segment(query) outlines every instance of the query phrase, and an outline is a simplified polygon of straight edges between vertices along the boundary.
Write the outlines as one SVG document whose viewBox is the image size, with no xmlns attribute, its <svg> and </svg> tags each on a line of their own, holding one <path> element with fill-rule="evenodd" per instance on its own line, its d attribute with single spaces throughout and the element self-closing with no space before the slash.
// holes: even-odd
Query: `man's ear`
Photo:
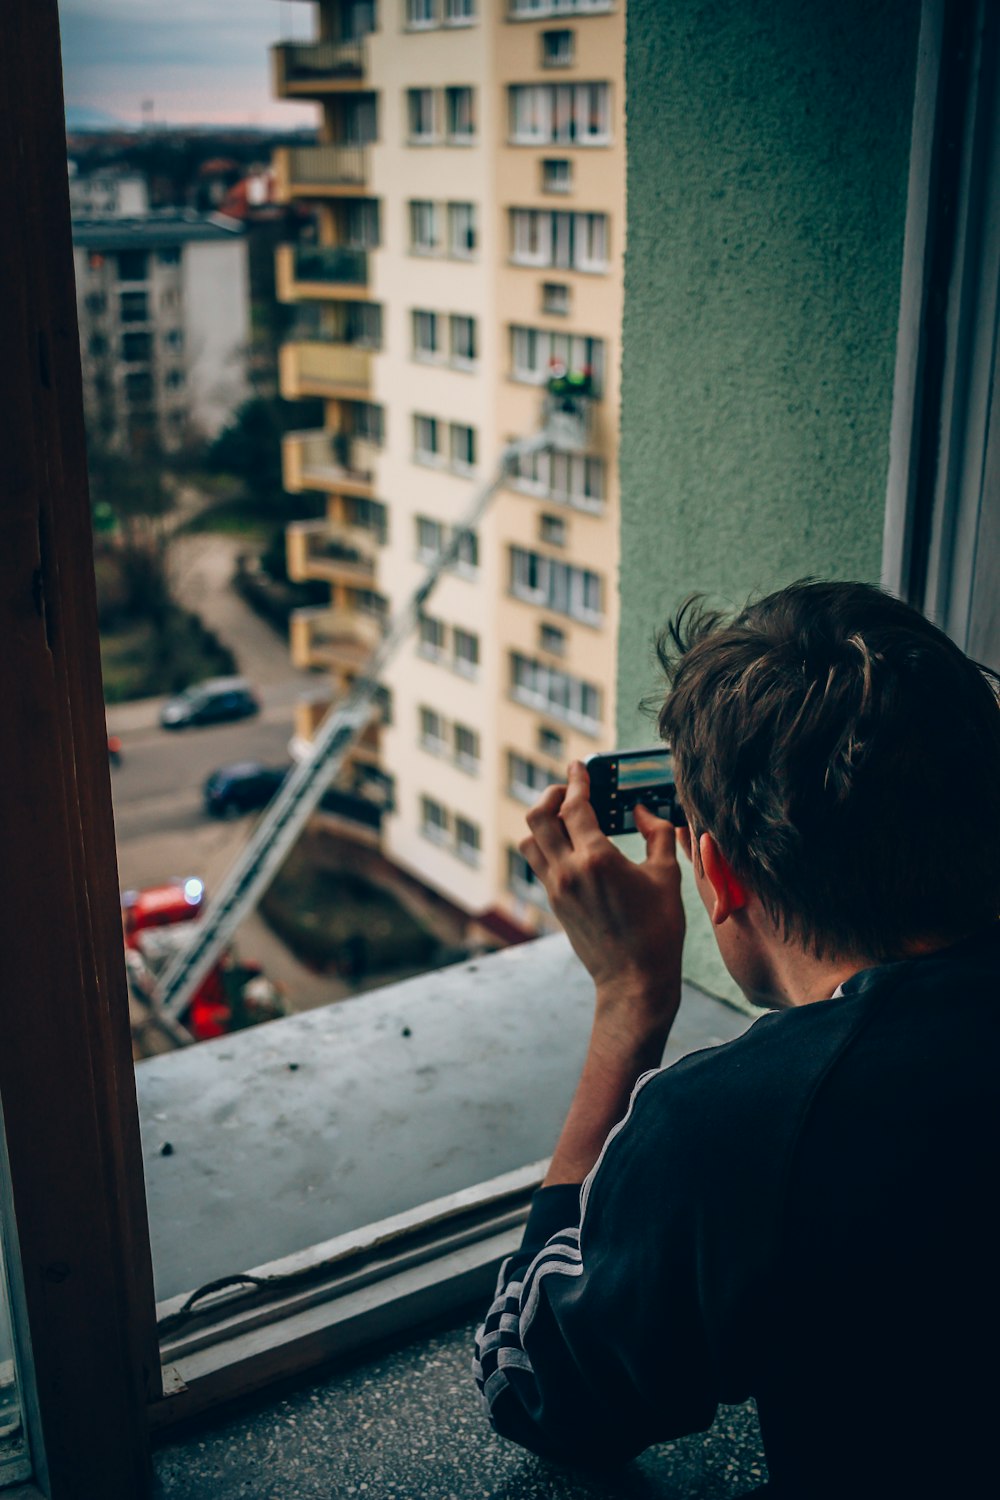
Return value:
<svg viewBox="0 0 1000 1500">
<path fill-rule="evenodd" d="M 714 925 L 720 925 L 736 912 L 747 905 L 748 895 L 746 888 L 735 874 L 710 833 L 701 834 L 699 841 L 699 854 L 704 875 L 713 892 L 714 899 L 710 916 Z"/>
</svg>

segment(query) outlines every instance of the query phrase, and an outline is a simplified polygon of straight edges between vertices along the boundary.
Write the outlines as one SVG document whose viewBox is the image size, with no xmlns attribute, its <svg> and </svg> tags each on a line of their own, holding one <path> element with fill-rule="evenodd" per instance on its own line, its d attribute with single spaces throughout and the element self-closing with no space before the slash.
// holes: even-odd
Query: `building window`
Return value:
<svg viewBox="0 0 1000 1500">
<path fill-rule="evenodd" d="M 165 332 L 163 336 L 163 341 L 166 348 L 177 351 L 183 348 L 183 332 L 179 329 L 170 329 Z"/>
<path fill-rule="evenodd" d="M 176 266 L 180 264 L 181 258 L 181 251 L 179 246 L 169 246 L 158 250 L 156 258 L 158 263 L 165 266 Z"/>
<path fill-rule="evenodd" d="M 435 126 L 435 107 L 434 90 L 426 88 L 407 90 L 408 126 L 408 139 L 410 144 L 428 144 L 436 141 Z"/>
<path fill-rule="evenodd" d="M 148 300 L 146 292 L 127 292 L 120 295 L 120 319 L 121 323 L 145 322 L 149 321 Z"/>
<path fill-rule="evenodd" d="M 517 547 L 510 547 L 510 589 L 515 597 L 525 602 L 542 606 L 585 623 L 598 624 L 602 620 L 601 599 L 601 581 L 599 575 L 591 571 Z"/>
<path fill-rule="evenodd" d="M 449 250 L 452 257 L 468 259 L 475 255 L 477 246 L 476 217 L 475 205 L 470 203 L 449 203 L 448 208 L 449 240 Z"/>
<path fill-rule="evenodd" d="M 543 192 L 565 194 L 572 190 L 572 165 L 570 161 L 565 159 L 543 159 L 541 165 L 541 186 Z"/>
<path fill-rule="evenodd" d="M 146 403 L 152 401 L 154 393 L 152 375 L 147 371 L 126 372 L 124 384 L 125 392 L 128 401 L 135 403 Z"/>
<path fill-rule="evenodd" d="M 547 623 L 542 623 L 539 630 L 539 649 L 550 654 L 560 656 L 565 655 L 566 645 L 566 636 L 564 631 Z"/>
<path fill-rule="evenodd" d="M 541 33 L 541 63 L 543 67 L 562 67 L 572 65 L 574 58 L 574 34 L 570 29 L 547 30 Z"/>
<path fill-rule="evenodd" d="M 559 283 L 542 283 L 542 312 L 546 314 L 564 316 L 570 313 L 570 289 L 567 285 Z"/>
<path fill-rule="evenodd" d="M 522 704 L 574 725 L 590 735 L 600 732 L 600 693 L 597 687 L 583 680 L 513 651 L 510 657 L 512 697 Z"/>
<path fill-rule="evenodd" d="M 431 660 L 442 660 L 446 653 L 446 627 L 441 620 L 422 614 L 419 621 L 419 637 L 418 646 L 419 654 Z"/>
<path fill-rule="evenodd" d="M 452 467 L 460 472 L 468 472 L 476 467 L 476 430 L 470 426 L 463 424 L 451 424 L 450 433 L 450 450 Z"/>
<path fill-rule="evenodd" d="M 539 537 L 542 542 L 556 546 L 563 546 L 566 542 L 566 521 L 563 517 L 546 514 L 542 514 L 539 519 Z"/>
<path fill-rule="evenodd" d="M 435 26 L 438 20 L 438 10 L 439 0 L 406 0 L 406 26 L 411 29 L 425 29 Z"/>
<path fill-rule="evenodd" d="M 384 442 L 384 410 L 379 404 L 361 401 L 351 402 L 348 425 L 351 436 L 380 447 Z"/>
<path fill-rule="evenodd" d="M 413 357 L 420 360 L 433 360 L 438 358 L 440 354 L 438 326 L 438 316 L 434 311 L 413 310 Z"/>
<path fill-rule="evenodd" d="M 456 816 L 456 838 L 455 847 L 458 857 L 471 865 L 478 865 L 480 857 L 481 837 L 479 826 L 461 816 Z"/>
<path fill-rule="evenodd" d="M 85 306 L 88 313 L 95 316 L 101 316 L 107 311 L 107 299 L 106 294 L 99 292 L 87 293 L 85 300 Z"/>
<path fill-rule="evenodd" d="M 174 368 L 167 372 L 165 380 L 166 388 L 175 390 L 183 388 L 185 381 L 185 374 L 183 370 Z"/>
<path fill-rule="evenodd" d="M 557 732 L 543 726 L 538 729 L 537 742 L 538 750 L 542 753 L 561 760 L 564 756 L 564 743 L 563 736 Z"/>
<path fill-rule="evenodd" d="M 510 752 L 507 758 L 507 789 L 510 795 L 519 801 L 530 805 L 536 802 L 555 778 L 548 770 L 518 753 Z"/>
<path fill-rule="evenodd" d="M 424 254 L 437 253 L 439 246 L 438 211 L 435 202 L 414 199 L 410 204 L 410 247 L 412 252 Z"/>
<path fill-rule="evenodd" d="M 603 14 L 615 10 L 615 0 L 508 0 L 508 17 L 513 20 L 525 19 L 530 20 L 569 14 Z"/>
<path fill-rule="evenodd" d="M 475 139 L 474 90 L 470 87 L 446 87 L 445 94 L 447 139 L 454 144 L 467 144 Z"/>
<path fill-rule="evenodd" d="M 443 551 L 445 543 L 445 529 L 442 523 L 427 517 L 417 516 L 415 520 L 417 555 L 421 561 L 431 563 L 437 560 Z"/>
<path fill-rule="evenodd" d="M 449 751 L 449 743 L 447 738 L 445 721 L 442 715 L 435 710 L 422 706 L 419 708 L 420 742 L 422 748 L 436 755 L 447 755 Z"/>
<path fill-rule="evenodd" d="M 475 532 L 465 530 L 459 533 L 456 557 L 456 571 L 466 574 L 473 574 L 477 571 L 479 563 L 478 544 L 478 539 Z"/>
<path fill-rule="evenodd" d="M 107 338 L 102 334 L 95 333 L 90 336 L 89 343 L 89 352 L 92 357 L 100 357 L 107 353 L 108 345 Z"/>
<path fill-rule="evenodd" d="M 121 340 L 121 359 L 126 362 L 148 362 L 152 356 L 152 335 L 147 332 L 125 332 Z"/>
<path fill-rule="evenodd" d="M 414 415 L 414 459 L 418 462 L 436 464 L 441 460 L 439 423 L 436 418 L 423 415 Z"/>
<path fill-rule="evenodd" d="M 450 354 L 452 364 L 464 368 L 475 366 L 477 358 L 477 330 L 475 317 L 462 315 L 450 315 Z"/>
<path fill-rule="evenodd" d="M 509 137 L 512 144 L 590 146 L 605 145 L 610 142 L 610 88 L 608 82 L 601 83 L 512 85 L 509 89 Z"/>
<path fill-rule="evenodd" d="M 117 253 L 117 259 L 118 277 L 119 281 L 133 282 L 144 281 L 148 279 L 148 265 L 149 257 L 147 252 L 131 250 Z"/>
<path fill-rule="evenodd" d="M 379 202 L 374 199 L 344 200 L 342 209 L 340 245 L 345 249 L 368 250 L 378 248 L 381 242 Z"/>
<path fill-rule="evenodd" d="M 549 905 L 544 886 L 520 852 L 512 847 L 507 848 L 507 885 L 511 893 L 521 899 L 546 909 Z"/>
<path fill-rule="evenodd" d="M 603 459 L 593 455 L 572 455 L 546 452 L 523 457 L 518 463 L 516 476 L 512 481 L 514 487 L 531 494 L 568 504 L 576 508 L 599 513 L 603 507 L 605 488 L 605 468 Z"/>
<path fill-rule="evenodd" d="M 511 378 L 519 382 L 531 384 L 542 384 L 548 379 L 551 361 L 560 361 L 570 373 L 590 370 L 593 394 L 599 398 L 603 388 L 605 349 L 603 340 L 584 336 L 558 333 L 515 325 L 511 327 Z"/>
<path fill-rule="evenodd" d="M 444 20 L 446 25 L 470 25 L 476 20 L 476 5 L 475 0 L 445 0 L 445 7 Z"/>
<path fill-rule="evenodd" d="M 608 270 L 608 215 L 601 213 L 572 213 L 561 211 L 514 208 L 510 211 L 511 257 L 515 264 L 536 267 L 550 267 L 590 272 L 602 272 Z"/>
<path fill-rule="evenodd" d="M 477 635 L 460 627 L 453 627 L 453 662 L 455 670 L 467 677 L 474 677 L 478 674 L 479 660 L 479 639 Z"/>
<path fill-rule="evenodd" d="M 456 766 L 470 773 L 478 774 L 480 757 L 480 745 L 478 733 L 467 726 L 457 723 L 454 726 L 454 755 Z"/>
<path fill-rule="evenodd" d="M 449 815 L 447 809 L 434 799 L 423 795 L 420 800 L 421 812 L 421 831 L 425 837 L 438 844 L 447 844 L 449 840 Z"/>
</svg>

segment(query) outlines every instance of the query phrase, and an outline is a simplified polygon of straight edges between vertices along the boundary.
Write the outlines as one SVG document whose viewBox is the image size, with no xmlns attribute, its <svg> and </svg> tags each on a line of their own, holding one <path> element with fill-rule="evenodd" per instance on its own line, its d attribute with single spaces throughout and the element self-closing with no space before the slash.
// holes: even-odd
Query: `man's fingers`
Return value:
<svg viewBox="0 0 1000 1500">
<path fill-rule="evenodd" d="M 576 760 L 569 767 L 567 788 L 560 814 L 563 823 L 568 830 L 575 847 L 595 838 L 603 839 L 595 811 L 590 801 L 590 778 L 585 766 Z"/>
<path fill-rule="evenodd" d="M 636 804 L 634 811 L 636 827 L 646 842 L 647 863 L 661 863 L 675 861 L 676 830 L 670 822 L 657 817 L 642 804 Z"/>
<path fill-rule="evenodd" d="M 529 836 L 521 840 L 518 845 L 519 851 L 535 875 L 544 883 L 545 878 L 548 871 L 548 863 L 534 838 Z"/>
<path fill-rule="evenodd" d="M 527 813 L 526 822 L 537 844 L 546 860 L 556 860 L 572 850 L 569 836 L 559 814 L 567 789 L 560 783 L 549 787 L 539 800 Z"/>
</svg>

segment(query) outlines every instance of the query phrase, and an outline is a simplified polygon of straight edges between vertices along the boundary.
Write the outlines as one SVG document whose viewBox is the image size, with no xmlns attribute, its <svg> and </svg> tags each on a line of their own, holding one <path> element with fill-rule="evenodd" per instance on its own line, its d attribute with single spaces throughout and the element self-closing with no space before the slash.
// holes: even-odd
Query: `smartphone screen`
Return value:
<svg viewBox="0 0 1000 1500">
<path fill-rule="evenodd" d="M 634 807 L 639 801 L 655 814 L 680 825 L 685 821 L 676 799 L 672 754 L 666 747 L 644 751 L 615 752 L 590 757 L 586 762 L 591 782 L 591 801 L 603 831 L 610 835 L 635 831 Z"/>
</svg>

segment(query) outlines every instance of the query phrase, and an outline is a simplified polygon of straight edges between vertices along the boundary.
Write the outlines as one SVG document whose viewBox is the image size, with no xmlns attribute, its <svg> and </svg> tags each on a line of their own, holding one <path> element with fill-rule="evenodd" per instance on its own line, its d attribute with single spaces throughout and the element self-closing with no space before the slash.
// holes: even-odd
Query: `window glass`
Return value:
<svg viewBox="0 0 1000 1500">
<path fill-rule="evenodd" d="M 509 131 L 512 144 L 604 145 L 610 141 L 610 88 L 607 82 L 583 83 L 512 85 L 509 90 Z"/>
<path fill-rule="evenodd" d="M 456 764 L 466 771 L 479 771 L 480 747 L 479 736 L 477 732 L 464 724 L 456 723 L 454 727 L 454 744 Z"/>
<path fill-rule="evenodd" d="M 408 27 L 423 27 L 436 25 L 440 0 L 406 0 L 406 16 Z"/>
<path fill-rule="evenodd" d="M 541 37 L 542 45 L 541 58 L 543 66 L 552 67 L 567 66 L 572 64 L 574 55 L 574 33 L 567 29 L 544 31 Z"/>
<path fill-rule="evenodd" d="M 119 251 L 117 257 L 118 279 L 123 282 L 144 281 L 148 278 L 149 255 L 146 251 Z"/>
<path fill-rule="evenodd" d="M 481 833 L 478 825 L 461 816 L 456 816 L 455 824 L 456 842 L 456 853 L 467 862 L 478 865 L 481 845 Z"/>
<path fill-rule="evenodd" d="M 454 664 L 456 669 L 465 675 L 472 676 L 477 672 L 479 663 L 479 639 L 477 634 L 456 626 L 453 630 L 454 652 Z"/>
<path fill-rule="evenodd" d="M 446 627 L 441 620 L 425 615 L 420 615 L 419 626 L 419 648 L 422 654 L 437 659 L 444 654 L 446 646 Z"/>
<path fill-rule="evenodd" d="M 516 652 L 510 652 L 510 671 L 511 693 L 515 700 L 529 707 L 536 708 L 592 734 L 600 730 L 600 691 L 595 685 Z"/>
<path fill-rule="evenodd" d="M 449 203 L 448 208 L 449 236 L 449 249 L 452 256 L 460 258 L 471 258 L 475 254 L 477 246 L 475 205 L 470 203 Z"/>
<path fill-rule="evenodd" d="M 565 159 L 542 159 L 542 190 L 551 193 L 566 193 L 572 190 L 572 167 L 570 161 Z"/>
<path fill-rule="evenodd" d="M 421 808 L 421 829 L 425 836 L 438 843 L 449 843 L 449 812 L 439 801 L 427 796 L 422 796 L 420 804 Z"/>
<path fill-rule="evenodd" d="M 476 16 L 476 0 L 445 0 L 445 20 L 447 24 L 466 24 L 474 20 Z"/>
<path fill-rule="evenodd" d="M 415 521 L 417 552 L 421 559 L 427 561 L 435 561 L 440 555 L 444 548 L 445 529 L 442 523 L 424 516 L 417 516 Z"/>
<path fill-rule="evenodd" d="M 414 310 L 413 315 L 413 346 L 415 358 L 435 358 L 439 353 L 438 326 L 438 316 L 434 311 Z"/>
<path fill-rule="evenodd" d="M 450 432 L 451 461 L 454 468 L 464 471 L 474 468 L 476 463 L 476 433 L 473 427 L 462 424 L 452 424 Z"/>
<path fill-rule="evenodd" d="M 471 141 L 475 138 L 474 91 L 471 87 L 448 87 L 445 92 L 447 134 L 450 141 L 462 143 Z"/>
<path fill-rule="evenodd" d="M 451 315 L 450 323 L 451 358 L 454 364 L 465 365 L 474 364 L 477 358 L 477 342 L 476 319 L 470 316 L 460 315 Z"/>
<path fill-rule="evenodd" d="M 436 203 L 424 200 L 412 200 L 410 204 L 410 221 L 411 249 L 420 253 L 432 253 L 439 248 L 437 209 Z"/>
<path fill-rule="evenodd" d="M 420 738 L 423 747 L 436 754 L 448 753 L 448 744 L 444 717 L 436 710 L 422 705 L 419 710 Z"/>
<path fill-rule="evenodd" d="M 422 415 L 414 415 L 414 445 L 415 457 L 420 461 L 436 460 L 439 456 L 439 421 L 434 417 Z"/>
<path fill-rule="evenodd" d="M 435 140 L 435 111 L 434 90 L 427 88 L 411 89 L 407 90 L 408 110 L 408 125 L 409 139 L 411 143 L 425 143 Z"/>
<path fill-rule="evenodd" d="M 139 322 L 144 322 L 149 320 L 147 293 L 143 292 L 127 292 L 120 295 L 120 319 L 122 323 Z"/>
</svg>

